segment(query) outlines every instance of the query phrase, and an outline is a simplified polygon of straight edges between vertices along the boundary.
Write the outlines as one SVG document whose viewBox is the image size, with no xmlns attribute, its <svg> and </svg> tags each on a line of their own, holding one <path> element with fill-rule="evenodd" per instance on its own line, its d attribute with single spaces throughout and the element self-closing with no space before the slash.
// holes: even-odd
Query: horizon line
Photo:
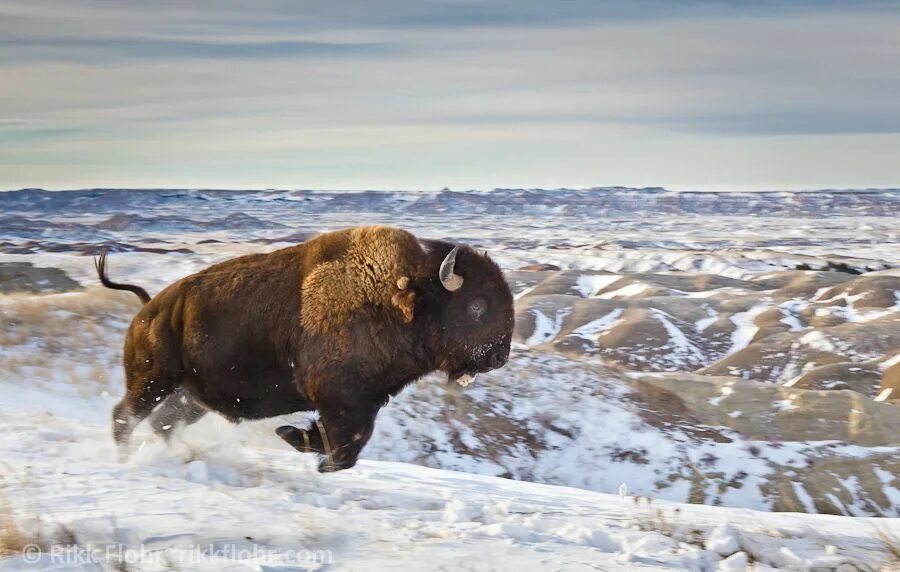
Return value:
<svg viewBox="0 0 900 572">
<path fill-rule="evenodd" d="M 455 189 L 450 187 L 434 188 L 331 188 L 286 188 L 264 187 L 257 188 L 195 187 L 97 187 L 63 188 L 28 187 L 10 189 L 0 189 L 0 193 L 26 192 L 30 191 L 37 192 L 67 193 L 97 191 L 172 192 L 217 192 L 272 193 L 438 193 L 444 192 L 467 193 L 489 193 L 501 191 L 531 191 L 554 192 L 574 191 L 578 192 L 591 191 L 632 191 L 687 194 L 723 194 L 808 193 L 859 193 L 900 192 L 900 185 L 893 187 L 830 187 L 733 189 L 699 188 L 669 188 L 662 186 L 645 186 L 637 187 L 617 185 L 577 187 L 496 187 L 488 189 L 478 188 Z"/>
</svg>

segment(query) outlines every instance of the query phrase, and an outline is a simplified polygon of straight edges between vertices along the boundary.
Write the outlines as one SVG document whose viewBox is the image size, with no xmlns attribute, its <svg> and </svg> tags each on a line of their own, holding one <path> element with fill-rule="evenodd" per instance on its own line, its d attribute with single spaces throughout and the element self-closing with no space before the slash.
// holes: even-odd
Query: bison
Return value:
<svg viewBox="0 0 900 572">
<path fill-rule="evenodd" d="M 325 233 L 300 244 L 269 253 L 248 255 L 221 262 L 171 284 L 152 298 L 139 286 L 110 282 L 106 272 L 107 252 L 105 248 L 95 265 L 103 286 L 137 293 L 144 305 L 131 322 L 124 344 L 125 397 L 113 409 L 113 437 L 124 456 L 132 430 L 162 403 L 154 429 L 166 436 L 176 423 L 191 423 L 212 410 L 233 421 L 265 418 L 301 411 L 317 411 L 319 420 L 302 429 L 286 424 L 275 432 L 298 451 L 321 454 L 320 472 L 352 468 L 372 433 L 377 412 L 406 385 L 437 369 L 448 374 L 448 380 L 467 385 L 477 374 L 501 367 L 508 361 L 514 318 L 512 295 L 499 267 L 485 253 L 443 241 L 419 239 L 407 231 L 381 225 Z"/>
</svg>

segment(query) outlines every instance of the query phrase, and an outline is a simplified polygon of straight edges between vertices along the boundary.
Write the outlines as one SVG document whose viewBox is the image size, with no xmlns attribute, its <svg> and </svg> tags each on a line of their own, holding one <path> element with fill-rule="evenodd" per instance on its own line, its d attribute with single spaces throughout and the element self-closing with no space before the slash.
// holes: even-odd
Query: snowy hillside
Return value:
<svg viewBox="0 0 900 572">
<path fill-rule="evenodd" d="M 745 563 L 756 562 L 756 569 L 821 570 L 865 570 L 891 562 L 885 542 L 900 535 L 900 519 L 855 519 L 850 527 L 846 518 L 822 515 L 778 514 L 670 503 L 626 494 L 619 496 L 386 462 L 364 461 L 353 470 L 324 476 L 316 472 L 312 458 L 240 429 L 212 437 L 199 449 L 164 449 L 159 442 L 148 442 L 128 465 L 113 462 L 104 410 L 71 396 L 4 393 L 0 414 L 2 490 L 8 508 L 2 516 L 8 548 L 15 550 L 31 542 L 45 549 L 0 561 L 0 570 L 98 570 L 90 561 L 108 558 L 117 570 L 248 570 L 263 571 L 318 570 L 443 570 L 564 569 L 568 570 L 745 569 Z"/>
<path fill-rule="evenodd" d="M 488 250 L 504 269 L 517 298 L 516 348 L 510 364 L 463 392 L 430 378 L 409 388 L 382 413 L 364 459 L 403 462 L 614 493 L 623 480 L 637 493 L 670 500 L 774 510 L 900 517 L 900 362 L 900 245 L 894 216 L 900 191 L 712 194 L 670 193 L 657 190 L 595 189 L 581 191 L 500 190 L 487 193 L 106 191 L 0 193 L 0 308 L 3 314 L 0 384 L 14 393 L 27 389 L 53 395 L 72 387 L 85 394 L 121 395 L 121 339 L 138 306 L 135 297 L 98 289 L 90 257 L 102 243 L 112 246 L 111 272 L 156 292 L 172 281 L 228 257 L 295 244 L 320 231 L 364 223 L 398 224 L 425 236 L 460 241 Z M 210 416 L 197 431 L 218 432 L 220 420 Z M 90 406 L 108 412 L 110 400 Z"/>
<path fill-rule="evenodd" d="M 435 375 L 410 386 L 380 412 L 372 441 L 363 452 L 364 459 L 402 462 L 614 493 L 624 481 L 635 494 L 670 500 L 770 510 L 817 512 L 866 516 L 900 516 L 900 485 L 895 476 L 900 468 L 900 417 L 894 404 L 852 397 L 853 392 L 804 390 L 716 376 L 630 372 L 603 365 L 588 357 L 580 359 L 518 344 L 505 368 L 482 376 L 465 390 Z M 109 424 L 110 409 L 122 395 L 121 340 L 138 303 L 135 296 L 94 287 L 60 294 L 14 294 L 0 297 L 4 323 L 0 361 L 0 409 L 19 414 L 28 405 L 33 415 L 78 416 L 101 427 Z M 179 434 L 201 452 L 218 436 L 237 431 L 264 447 L 271 445 L 279 418 L 235 427 L 213 414 Z M 159 441 L 145 426 L 138 434 L 151 446 Z M 99 443 L 111 449 L 111 440 Z"/>
<path fill-rule="evenodd" d="M 577 191 L 500 190 L 487 193 L 106 191 L 0 193 L 0 520 L 0 552 L 15 552 L 26 543 L 141 547 L 157 559 L 120 570 L 217 570 L 372 569 L 402 566 L 413 569 L 527 569 L 740 568 L 744 558 L 758 565 L 794 569 L 876 569 L 887 561 L 900 533 L 900 244 L 895 217 L 900 191 L 712 194 L 623 189 Z M 178 434 L 169 449 L 144 426 L 135 435 L 142 448 L 126 466 L 114 463 L 109 410 L 122 395 L 122 339 L 139 303 L 134 295 L 98 288 L 91 258 L 101 243 L 111 245 L 110 276 L 158 291 L 174 280 L 229 257 L 293 245 L 320 231 L 369 223 L 400 225 L 426 237 L 450 239 L 488 250 L 503 268 L 516 297 L 516 328 L 510 364 L 463 390 L 434 375 L 410 386 L 384 409 L 358 467 L 321 477 L 310 458 L 293 452 L 272 433 L 284 418 L 234 425 L 213 414 Z M 200 558 L 196 543 L 226 558 L 218 561 Z M 0 560 L 0 570 L 21 569 L 22 559 Z M 714 530 L 729 521 L 735 530 Z"/>
</svg>

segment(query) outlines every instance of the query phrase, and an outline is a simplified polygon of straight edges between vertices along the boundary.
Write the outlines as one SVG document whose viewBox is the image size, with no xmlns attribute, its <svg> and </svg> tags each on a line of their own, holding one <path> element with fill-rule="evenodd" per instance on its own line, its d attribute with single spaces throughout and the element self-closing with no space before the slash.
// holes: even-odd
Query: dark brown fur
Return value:
<svg viewBox="0 0 900 572">
<path fill-rule="evenodd" d="M 278 435 L 300 450 L 326 454 L 319 470 L 336 470 L 352 466 L 370 436 L 378 410 L 407 384 L 432 371 L 442 370 L 452 377 L 501 367 L 508 358 L 513 322 L 512 296 L 499 268 L 486 256 L 461 246 L 455 271 L 465 279 L 461 290 L 447 292 L 438 277 L 439 265 L 454 245 L 438 241 L 420 241 L 405 231 L 388 227 L 365 227 L 324 234 L 302 244 L 270 253 L 244 256 L 215 265 L 172 284 L 151 299 L 134 318 L 125 339 L 126 395 L 113 411 L 115 441 L 123 447 L 135 426 L 176 390 L 182 403 L 190 399 L 232 420 L 265 418 L 298 411 L 318 411 L 321 422 L 305 431 L 289 426 L 279 428 Z M 97 267 L 104 285 L 141 293 L 140 287 L 110 283 L 106 276 L 104 255 Z M 169 430 L 179 415 L 168 405 L 155 428 Z M 197 405 L 189 403 L 181 420 L 191 422 L 203 415 Z M 472 310 L 475 300 L 486 304 L 487 310 L 479 319 Z"/>
</svg>

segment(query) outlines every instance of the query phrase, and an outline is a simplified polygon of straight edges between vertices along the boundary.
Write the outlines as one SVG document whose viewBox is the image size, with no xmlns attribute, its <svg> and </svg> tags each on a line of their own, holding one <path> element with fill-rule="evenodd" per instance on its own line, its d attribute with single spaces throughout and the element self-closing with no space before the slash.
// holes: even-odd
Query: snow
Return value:
<svg viewBox="0 0 900 572">
<path fill-rule="evenodd" d="M 146 548 L 139 569 L 223 570 L 382 569 L 744 569 L 836 567 L 846 558 L 876 566 L 886 555 L 873 532 L 877 527 L 900 535 L 898 520 L 770 513 L 774 471 L 831 455 L 870 458 L 891 507 L 900 506 L 896 477 L 877 457 L 896 458 L 897 447 L 850 446 L 829 441 L 776 443 L 748 440 L 717 426 L 727 440 L 696 439 L 681 427 L 658 428 L 645 422 L 618 377 L 584 357 L 583 364 L 519 347 L 508 367 L 466 390 L 426 379 L 409 387 L 382 412 L 359 466 L 334 475 L 318 475 L 313 457 L 296 453 L 271 434 L 278 419 L 232 426 L 214 415 L 175 435 L 169 448 L 142 426 L 130 463 L 115 463 L 108 412 L 122 392 L 120 341 L 128 322 L 114 316 L 98 326 L 89 360 L 53 353 L 40 344 L 19 346 L 15 351 L 36 353 L 48 363 L 0 373 L 0 507 L 5 499 L 23 527 L 36 520 L 50 532 L 59 524 L 70 527 L 84 546 Z M 556 206 L 534 205 L 532 214 L 463 216 L 475 211 L 460 205 L 403 214 L 394 207 L 430 197 L 395 194 L 387 211 L 307 212 L 343 195 L 247 194 L 224 199 L 212 192 L 201 205 L 146 206 L 146 215 L 188 213 L 200 222 L 238 212 L 288 225 L 283 230 L 203 228 L 202 232 L 78 230 L 49 229 L 53 239 L 71 242 L 69 252 L 0 253 L 0 260 L 59 267 L 86 285 L 97 281 L 81 244 L 114 238 L 128 245 L 153 242 L 191 249 L 192 253 L 116 253 L 113 272 L 155 292 L 175 279 L 232 256 L 275 249 L 289 232 L 315 232 L 357 224 L 388 223 L 404 226 L 422 236 L 466 241 L 487 249 L 506 271 L 542 261 L 578 273 L 574 289 L 584 298 L 622 299 L 640 295 L 651 286 L 638 281 L 616 289 L 616 282 L 634 272 L 712 274 L 750 281 L 829 257 L 878 268 L 897 260 L 896 216 L 866 217 L 870 236 L 892 237 L 876 244 L 858 240 L 860 218 L 829 213 L 828 228 L 780 217 L 665 214 L 651 219 L 640 214 L 599 220 L 592 208 L 565 215 Z M 691 364 L 703 357 L 691 340 L 725 316 L 721 301 L 757 293 L 754 289 L 724 287 L 671 294 L 709 303 L 705 318 L 683 322 L 666 313 L 651 314 L 666 329 L 672 354 Z M 813 308 L 848 321 L 876 320 L 900 308 L 855 309 L 858 298 L 840 294 L 822 302 L 831 285 L 816 291 Z M 526 345 L 540 345 L 558 337 L 567 314 L 533 306 L 535 325 Z M 767 308 L 762 304 L 732 317 L 736 329 L 721 350 L 739 351 L 756 336 L 755 318 Z M 595 339 L 618 326 L 625 312 L 616 310 L 574 330 L 572 335 Z M 98 212 L 42 212 L 41 221 L 98 222 L 107 218 L 107 204 Z M 507 448 L 480 427 L 498 420 L 521 432 Z M 806 329 L 799 317 L 804 301 L 781 303 L 782 321 L 792 332 Z M 739 409 L 732 387 L 725 384 L 709 404 Z M 803 508 L 816 511 L 811 494 L 800 481 L 788 481 Z M 849 514 L 860 511 L 860 500 L 838 493 L 830 497 Z M 739 549 L 726 557 L 710 547 L 735 541 Z M 0 570 L 22 569 L 22 559 L 0 561 Z M 696 496 L 718 507 L 678 504 Z M 144 212 L 146 203 L 108 206 Z M 811 344 L 841 343 L 840 338 L 811 338 Z M 878 364 L 883 369 L 900 362 L 900 354 Z M 788 398 L 772 406 L 788 410 L 795 406 Z M 37 567 L 54 569 L 48 557 Z M 736 409 L 727 416 L 744 422 Z"/>
<path fill-rule="evenodd" d="M 726 558 L 719 563 L 718 569 L 725 571 L 742 571 L 746 570 L 749 563 L 749 556 L 744 552 L 737 552 Z"/>
<path fill-rule="evenodd" d="M 585 274 L 578 277 L 576 281 L 576 288 L 580 293 L 582 297 L 587 298 L 592 296 L 601 290 L 622 278 L 620 274 L 597 274 L 589 275 Z"/>
<path fill-rule="evenodd" d="M 784 302 L 779 305 L 779 309 L 784 317 L 779 321 L 789 326 L 790 331 L 800 331 L 806 328 L 797 315 L 809 305 L 805 300 L 799 299 L 795 299 Z"/>
<path fill-rule="evenodd" d="M 562 327 L 563 321 L 570 311 L 557 311 L 553 319 L 549 318 L 545 313 L 537 309 L 532 310 L 535 317 L 535 330 L 525 342 L 528 347 L 551 341 L 558 335 Z"/>
<path fill-rule="evenodd" d="M 794 492 L 806 511 L 813 513 L 817 512 L 816 510 L 814 501 L 805 488 L 796 482 L 792 481 L 791 484 Z"/>
<path fill-rule="evenodd" d="M 778 411 L 784 412 L 785 411 L 790 411 L 798 408 L 798 406 L 793 403 L 793 398 L 788 398 L 790 399 L 778 400 L 773 401 L 773 407 Z"/>
<path fill-rule="evenodd" d="M 900 491 L 892 484 L 897 480 L 897 476 L 893 473 L 877 466 L 873 466 L 873 471 L 884 485 L 884 493 L 892 504 L 896 505 L 900 505 Z"/>
<path fill-rule="evenodd" d="M 597 298 L 606 299 L 614 299 L 620 297 L 632 297 L 650 288 L 649 284 L 640 283 L 636 282 L 623 287 L 616 290 L 597 295 L 596 296 Z"/>
<path fill-rule="evenodd" d="M 880 392 L 873 400 L 879 402 L 886 401 L 892 394 L 893 388 L 886 388 Z"/>
<path fill-rule="evenodd" d="M 723 524 L 716 527 L 709 535 L 705 543 L 706 549 L 714 552 L 724 557 L 730 556 L 740 550 L 740 544 L 737 538 L 737 533 L 731 525 L 727 524 Z"/>
<path fill-rule="evenodd" d="M 273 437 L 264 444 L 233 441 L 190 451 L 188 457 L 151 439 L 126 465 L 115 462 L 107 426 L 67 416 L 20 414 L 5 408 L 0 413 L 5 492 L 17 522 L 34 524 L 50 538 L 61 525 L 74 534 L 78 546 L 50 545 L 33 565 L 23 555 L 0 561 L 0 570 L 95 570 L 85 557 L 123 559 L 136 570 L 385 570 L 532 569 L 550 566 L 571 570 L 681 569 L 685 570 L 738 569 L 747 552 L 762 565 L 801 570 L 833 561 L 874 563 L 886 557 L 870 533 L 875 525 L 894 534 L 900 533 L 900 519 L 854 519 L 855 526 L 847 526 L 846 518 L 826 515 L 778 514 L 649 500 L 394 463 L 363 460 L 352 470 L 324 475 L 315 471 L 314 457 L 297 453 Z"/>
<path fill-rule="evenodd" d="M 826 304 L 835 302 L 843 300 L 847 305 L 851 305 L 855 302 L 866 297 L 867 293 L 862 293 L 854 295 L 849 294 L 849 292 L 843 292 L 830 298 L 821 300 L 814 300 L 818 303 L 822 304 Z"/>
<path fill-rule="evenodd" d="M 796 316 L 785 311 L 783 319 L 779 320 L 789 326 L 790 331 L 799 331 L 804 329 L 804 326 Z"/>
<path fill-rule="evenodd" d="M 730 354 L 737 352 L 749 345 L 760 328 L 755 325 L 754 321 L 756 317 L 765 311 L 770 306 L 766 303 L 761 303 L 744 312 L 736 313 L 730 317 L 736 328 L 731 336 L 731 347 L 728 352 Z"/>
<path fill-rule="evenodd" d="M 711 405 L 715 406 L 719 406 L 722 400 L 734 393 L 734 389 L 729 385 L 725 385 L 721 387 L 719 397 L 712 398 L 708 401 Z"/>
<path fill-rule="evenodd" d="M 702 332 L 719 319 L 719 314 L 713 309 L 707 306 L 706 309 L 708 316 L 709 317 L 700 319 L 695 322 L 695 328 L 698 332 Z"/>
<path fill-rule="evenodd" d="M 518 300 L 522 298 L 527 295 L 537 287 L 537 283 L 535 285 L 525 288 L 518 292 L 514 293 L 514 300 Z"/>
<path fill-rule="evenodd" d="M 705 359 L 704 353 L 696 345 L 692 343 L 682 331 L 670 321 L 671 316 L 659 309 L 651 309 L 652 315 L 662 324 L 668 335 L 674 354 L 688 363 L 703 363 Z"/>
<path fill-rule="evenodd" d="M 811 298 L 811 301 L 815 302 L 819 302 L 821 297 L 829 290 L 832 288 L 827 286 L 826 287 L 822 287 L 817 290 Z"/>
<path fill-rule="evenodd" d="M 826 352 L 834 352 L 836 349 L 834 345 L 821 331 L 816 330 L 814 331 L 810 331 L 800 338 L 799 342 L 816 350 Z"/>
<path fill-rule="evenodd" d="M 616 309 L 602 317 L 587 323 L 572 331 L 570 335 L 592 340 L 596 339 L 598 335 L 600 335 L 611 330 L 620 322 L 619 318 L 624 313 L 624 309 Z"/>
<path fill-rule="evenodd" d="M 856 295 L 851 295 L 846 291 L 827 300 L 821 301 L 818 303 L 831 303 L 840 301 L 844 301 L 845 305 L 835 305 L 825 306 L 817 308 L 815 312 L 817 316 L 823 316 L 832 315 L 840 318 L 845 321 L 850 322 L 864 323 L 883 318 L 894 314 L 900 312 L 900 291 L 894 291 L 894 295 L 897 301 L 894 305 L 883 309 L 865 310 L 858 310 L 855 306 L 855 302 L 866 297 L 867 293 L 864 292 Z"/>
</svg>

